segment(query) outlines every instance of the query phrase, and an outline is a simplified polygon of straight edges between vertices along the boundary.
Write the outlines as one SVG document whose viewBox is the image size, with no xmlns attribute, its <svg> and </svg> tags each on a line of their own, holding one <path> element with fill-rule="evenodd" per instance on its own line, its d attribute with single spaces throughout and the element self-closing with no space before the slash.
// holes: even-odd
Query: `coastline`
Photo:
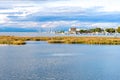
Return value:
<svg viewBox="0 0 120 80">
<path fill-rule="evenodd" d="M 120 34 L 118 33 L 110 33 L 106 34 L 100 33 L 88 33 L 76 34 L 62 33 L 46 32 L 0 32 L 0 36 L 4 36 L 2 35 L 7 36 L 16 36 L 25 37 L 23 36 L 32 37 L 41 37 L 39 36 L 44 37 L 56 37 L 56 36 L 60 37 L 58 36 L 63 37 L 67 37 L 65 36 L 71 37 L 69 36 L 78 37 L 120 37 Z"/>
</svg>

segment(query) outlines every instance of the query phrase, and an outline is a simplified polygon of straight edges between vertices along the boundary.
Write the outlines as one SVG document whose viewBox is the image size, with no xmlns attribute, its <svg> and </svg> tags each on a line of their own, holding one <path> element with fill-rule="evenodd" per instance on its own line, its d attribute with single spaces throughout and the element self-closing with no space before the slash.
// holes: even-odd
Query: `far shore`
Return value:
<svg viewBox="0 0 120 80">
<path fill-rule="evenodd" d="M 38 36 L 43 37 L 57 37 L 55 36 L 62 37 L 72 37 L 70 36 L 77 37 L 120 37 L 120 33 L 105 33 L 107 34 L 101 33 L 84 33 L 76 34 L 66 33 L 62 33 L 48 32 L 0 32 L 0 36 L 4 36 L 2 35 L 9 36 L 16 36 L 25 37 L 23 36 L 32 37 L 40 37 Z"/>
<path fill-rule="evenodd" d="M 93 45 L 91 44 L 104 45 L 120 45 L 120 38 L 118 37 L 93 37 L 89 36 L 91 37 L 87 36 L 89 37 L 81 36 L 83 37 L 68 36 L 61 36 L 47 37 L 39 36 L 41 37 L 31 37 L 23 36 L 25 37 L 17 36 L 0 36 L 0 44 L 9 45 L 25 45 L 26 43 L 26 41 L 46 41 L 51 44 L 88 44 Z"/>
</svg>

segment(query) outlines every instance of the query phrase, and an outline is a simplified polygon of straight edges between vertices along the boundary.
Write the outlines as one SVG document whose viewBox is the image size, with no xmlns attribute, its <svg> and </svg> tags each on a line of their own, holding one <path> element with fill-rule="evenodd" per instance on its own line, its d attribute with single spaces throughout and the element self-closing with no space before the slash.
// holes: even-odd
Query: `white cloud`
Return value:
<svg viewBox="0 0 120 80">
<path fill-rule="evenodd" d="M 105 23 L 94 23 L 90 26 L 95 27 L 108 28 L 115 27 L 113 28 L 117 28 L 120 24 L 120 23 L 113 22 L 115 23 L 111 22 L 112 23 L 108 22 L 103 22 Z"/>
<path fill-rule="evenodd" d="M 18 19 L 25 18 L 29 15 L 37 12 L 42 8 L 40 7 L 35 6 L 35 4 L 31 4 L 31 3 L 26 4 L 24 3 L 25 4 L 21 3 L 16 2 L 18 3 L 12 2 L 10 2 L 8 6 L 7 4 L 8 4 L 7 0 L 6 2 L 2 1 L 5 2 L 1 5 L 3 6 L 0 6 L 0 24 L 4 24 L 3 23 L 7 24 L 8 22 L 8 25 L 11 21 L 11 18 L 8 16 L 15 16 L 20 18 Z M 16 20 L 15 18 L 14 20 Z"/>
<path fill-rule="evenodd" d="M 50 28 L 63 27 L 74 27 L 87 28 L 93 28 L 97 27 L 104 28 L 109 28 L 114 27 L 115 28 L 119 26 L 120 24 L 120 23 L 117 23 L 113 22 L 115 23 L 111 22 L 112 23 L 108 22 L 102 22 L 104 23 L 99 22 L 95 23 L 97 22 L 87 22 L 73 21 L 50 21 L 46 22 L 43 22 L 39 24 L 41 26 L 39 27 L 46 28 Z"/>
<path fill-rule="evenodd" d="M 40 7 L 32 6 L 28 4 L 29 5 L 24 6 L 23 4 L 20 6 L 17 5 L 16 7 L 16 3 L 14 6 L 14 3 L 12 8 L 4 9 L 0 9 L 0 13 L 2 13 L 3 15 L 3 13 L 8 15 L 9 17 L 9 15 L 16 16 L 21 16 L 22 17 L 23 16 L 24 17 L 30 14 L 32 14 L 37 12 L 42 8 Z M 20 5 L 20 4 L 19 3 L 19 5 Z"/>
<path fill-rule="evenodd" d="M 14 8 L 13 11 L 20 12 L 23 14 L 16 14 L 12 16 L 18 16 L 25 17 L 31 14 L 35 13 L 39 11 L 39 8 L 33 7 L 24 7 L 20 8 L 22 7 L 16 7 L 18 8 Z"/>
<path fill-rule="evenodd" d="M 2 14 L 0 14 L 0 24 L 2 24 L 7 23 L 10 19 L 6 16 L 8 15 Z"/>
<path fill-rule="evenodd" d="M 29 1 L 29 0 L 25 2 L 23 1 L 16 1 L 12 0 L 14 1 L 6 4 L 5 4 L 6 2 L 3 2 L 0 7 L 0 8 L 4 8 L 2 9 L 0 9 L 0 24 L 2 24 L 8 26 L 15 25 L 13 26 L 26 27 L 36 27 L 36 26 L 45 28 L 50 27 L 54 28 L 52 27 L 65 26 L 94 26 L 92 27 L 99 26 L 105 26 L 103 27 L 112 26 L 114 27 L 120 24 L 118 23 L 95 23 L 75 21 L 57 21 L 39 22 L 35 22 L 31 21 L 29 22 L 25 21 L 23 22 L 19 22 L 19 20 L 22 18 L 26 18 L 30 15 L 32 14 L 32 16 L 46 16 L 50 15 L 57 16 L 61 15 L 63 18 L 64 16 L 65 15 L 73 17 L 73 15 L 86 15 L 87 12 L 95 12 L 93 11 L 100 12 L 120 12 L 120 4 L 119 6 L 120 0 L 61 0 L 57 1 L 53 0 L 54 1 L 50 0 L 50 1 L 48 0 L 44 2 L 34 1 Z M 15 16 L 19 17 L 18 21 L 14 21 L 17 19 L 15 17 L 13 22 L 11 18 L 8 17 L 11 16 Z M 7 9 L 3 9 L 5 8 L 7 8 Z M 92 14 L 95 15 L 97 15 L 96 14 Z M 89 10 L 90 9 L 92 10 Z M 90 15 L 89 13 L 87 15 L 89 14 Z"/>
<path fill-rule="evenodd" d="M 26 28 L 32 28 L 40 26 L 39 23 L 35 22 L 23 22 L 25 21 L 21 22 L 17 22 L 13 21 L 15 22 L 10 21 L 7 23 L 2 25 L 5 27 L 10 27 L 8 26 L 12 27 L 16 27 L 17 25 L 17 27 Z"/>
<path fill-rule="evenodd" d="M 93 13 L 95 14 L 93 15 L 97 15 L 93 12 L 97 11 L 95 12 L 104 12 L 102 13 L 107 12 L 111 12 L 109 13 L 114 12 L 120 12 L 120 8 L 119 10 L 120 4 L 119 6 L 120 1 L 118 0 L 67 0 L 51 1 L 52 0 L 48 1 L 50 0 L 46 1 L 43 3 L 42 2 L 39 6 L 39 2 L 38 4 L 36 0 L 36 2 L 34 6 L 36 6 L 33 8 L 38 10 L 34 13 L 36 13 L 35 15 L 43 16 L 47 16 L 54 15 L 52 16 L 63 15 L 73 15 L 71 14 L 76 15 L 86 15 L 86 12 Z"/>
<path fill-rule="evenodd" d="M 58 6 L 57 7 L 67 6 L 68 7 L 76 7 L 87 8 L 98 7 L 96 6 L 100 7 L 104 7 L 99 11 L 107 11 L 107 12 L 111 11 L 115 12 L 113 11 L 120 11 L 119 6 L 120 8 L 119 2 L 120 4 L 120 0 L 71 0 L 65 1 L 66 0 L 62 1 L 52 2 L 53 1 L 45 3 L 44 6 L 54 7 Z"/>
<path fill-rule="evenodd" d="M 115 23 L 111 22 L 102 22 L 104 23 L 98 22 L 88 22 L 74 21 L 54 21 L 40 22 L 31 22 L 33 21 L 29 22 L 23 22 L 25 21 L 21 22 L 13 22 L 9 21 L 8 23 L 2 25 L 7 27 L 11 26 L 14 27 L 18 26 L 16 27 L 27 28 L 37 28 L 35 29 L 39 28 L 37 29 L 42 28 L 47 28 L 45 29 L 49 28 L 47 29 L 52 28 L 50 29 L 54 28 L 52 29 L 56 28 L 60 28 L 64 29 L 65 28 L 76 27 L 84 29 L 89 28 L 94 28 L 98 27 L 103 28 L 112 28 L 110 27 L 118 28 L 116 27 L 120 26 L 120 23 L 113 22 Z"/>
<path fill-rule="evenodd" d="M 42 22 L 41 25 L 42 28 L 49 28 L 62 27 L 67 27 L 78 26 L 82 25 L 77 21 L 50 21 L 46 22 Z"/>
</svg>

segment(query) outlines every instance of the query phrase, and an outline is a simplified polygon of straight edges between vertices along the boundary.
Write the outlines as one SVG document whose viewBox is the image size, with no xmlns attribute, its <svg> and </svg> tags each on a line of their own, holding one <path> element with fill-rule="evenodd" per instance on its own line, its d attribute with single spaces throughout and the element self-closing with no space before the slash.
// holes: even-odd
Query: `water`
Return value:
<svg viewBox="0 0 120 80">
<path fill-rule="evenodd" d="M 27 45 L 21 46 L 8 46 L 6 45 L 0 46 L 0 80 L 120 80 L 120 62 L 119 64 L 120 58 L 120 50 L 119 52 L 120 46 L 114 45 L 116 46 L 102 45 L 90 45 L 70 44 L 48 44 L 45 42 L 27 42 Z"/>
</svg>

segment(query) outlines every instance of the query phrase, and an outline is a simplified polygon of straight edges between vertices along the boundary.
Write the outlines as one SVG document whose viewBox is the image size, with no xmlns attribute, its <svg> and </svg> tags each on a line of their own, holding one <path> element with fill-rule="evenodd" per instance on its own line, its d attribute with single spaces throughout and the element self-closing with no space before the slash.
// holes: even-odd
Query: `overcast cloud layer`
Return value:
<svg viewBox="0 0 120 80">
<path fill-rule="evenodd" d="M 120 0 L 2 0 L 4 1 L 0 1 L 0 23 L 1 27 L 14 27 L 31 28 L 36 27 L 49 28 L 53 27 L 53 28 L 57 27 L 61 27 L 62 28 L 67 26 L 68 27 L 74 26 L 79 27 L 116 27 L 120 25 L 120 4 L 119 6 Z"/>
</svg>

